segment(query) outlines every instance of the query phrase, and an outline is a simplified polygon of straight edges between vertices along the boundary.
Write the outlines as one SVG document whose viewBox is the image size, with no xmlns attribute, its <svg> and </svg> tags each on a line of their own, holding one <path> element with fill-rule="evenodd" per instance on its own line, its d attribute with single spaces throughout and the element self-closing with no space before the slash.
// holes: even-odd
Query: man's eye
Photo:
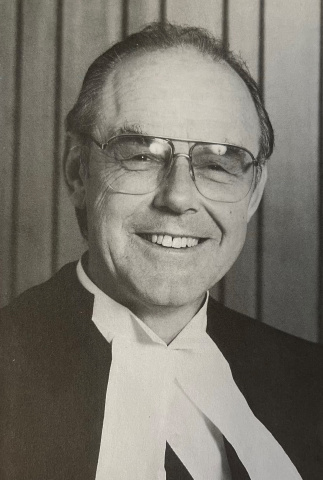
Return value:
<svg viewBox="0 0 323 480">
<path fill-rule="evenodd" d="M 137 154 L 135 155 L 131 155 L 119 160 L 120 164 L 125 170 L 130 171 L 149 171 L 159 169 L 163 166 L 163 161 L 159 158 L 153 155 L 141 154 Z"/>
<path fill-rule="evenodd" d="M 222 172 L 227 172 L 227 171 L 223 166 L 215 164 L 209 164 L 207 167 L 208 169 L 221 172 L 224 171 Z"/>
<path fill-rule="evenodd" d="M 128 160 L 136 161 L 145 162 L 151 161 L 154 161 L 154 158 L 145 154 L 138 154 L 133 156 Z"/>
<path fill-rule="evenodd" d="M 132 155 L 126 159 L 124 159 L 128 162 L 141 163 L 159 164 L 163 164 L 164 162 L 162 158 L 158 156 L 151 154 L 135 154 L 137 155 Z"/>
<path fill-rule="evenodd" d="M 218 173 L 222 173 L 231 174 L 233 173 L 233 169 L 230 166 L 212 162 L 209 162 L 205 164 L 200 166 L 200 168 L 204 169 L 211 172 Z"/>
</svg>

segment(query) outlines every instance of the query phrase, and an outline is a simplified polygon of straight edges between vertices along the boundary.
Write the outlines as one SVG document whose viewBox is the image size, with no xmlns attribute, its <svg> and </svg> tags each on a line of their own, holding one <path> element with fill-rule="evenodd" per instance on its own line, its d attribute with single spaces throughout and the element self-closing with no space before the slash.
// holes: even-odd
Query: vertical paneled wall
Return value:
<svg viewBox="0 0 323 480">
<path fill-rule="evenodd" d="M 320 159 L 322 152 L 320 97 L 322 93 L 320 73 L 321 9 L 320 0 L 243 0 L 90 0 L 12 0 L 1 5 L 0 30 L 2 48 L 1 71 L 1 212 L 0 220 L 1 304 L 7 303 L 12 296 L 47 278 L 64 263 L 77 258 L 86 247 L 79 234 L 73 210 L 69 203 L 60 172 L 60 163 L 64 141 L 63 121 L 68 109 L 73 105 L 87 67 L 95 57 L 124 35 L 136 31 L 148 22 L 158 20 L 189 24 L 206 27 L 246 60 L 251 72 L 259 83 L 276 132 L 276 148 L 269 165 L 270 179 L 260 211 L 250 222 L 247 241 L 240 259 L 213 293 L 228 305 L 279 328 L 311 340 L 318 340 L 322 315 L 322 300 L 318 290 L 322 288 L 322 220 L 322 170 Z"/>
<path fill-rule="evenodd" d="M 263 307 L 268 322 L 273 323 L 288 304 L 288 315 L 280 316 L 281 328 L 289 330 L 289 321 L 300 335 L 306 336 L 307 331 L 315 331 L 317 320 L 317 301 L 318 239 L 318 152 L 319 112 L 320 4 L 315 0 L 299 1 L 296 8 L 290 9 L 290 2 L 271 0 L 266 7 L 266 36 L 271 40 L 266 43 L 265 82 L 266 103 L 276 129 L 276 149 L 272 158 L 270 168 L 271 178 L 266 194 L 264 205 L 263 259 L 264 265 Z M 284 44 L 282 49 L 281 32 L 284 32 Z"/>
</svg>

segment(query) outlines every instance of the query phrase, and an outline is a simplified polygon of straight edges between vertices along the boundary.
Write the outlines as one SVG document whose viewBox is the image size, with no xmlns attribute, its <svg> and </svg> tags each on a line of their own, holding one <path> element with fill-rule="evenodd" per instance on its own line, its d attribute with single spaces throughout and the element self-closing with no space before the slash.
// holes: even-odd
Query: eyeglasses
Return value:
<svg viewBox="0 0 323 480">
<path fill-rule="evenodd" d="M 156 190 L 164 181 L 166 182 L 177 157 L 184 157 L 188 159 L 190 175 L 195 184 L 198 191 L 205 197 L 214 201 L 234 203 L 239 201 L 246 197 L 250 190 L 254 180 L 256 168 L 259 164 L 250 152 L 244 148 L 224 143 L 195 142 L 191 147 L 188 154 L 180 153 L 175 153 L 173 141 L 187 143 L 189 140 L 173 139 L 137 134 L 122 134 L 109 139 L 107 143 L 102 144 L 89 136 L 89 140 L 98 146 L 103 151 L 108 184 L 113 191 L 120 193 L 138 195 L 150 193 Z"/>
</svg>

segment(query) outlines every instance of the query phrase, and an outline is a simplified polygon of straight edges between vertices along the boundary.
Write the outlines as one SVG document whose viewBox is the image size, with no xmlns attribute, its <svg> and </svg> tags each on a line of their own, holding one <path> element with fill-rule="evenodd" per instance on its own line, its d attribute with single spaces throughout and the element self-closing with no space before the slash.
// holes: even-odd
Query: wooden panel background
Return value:
<svg viewBox="0 0 323 480">
<path fill-rule="evenodd" d="M 63 120 L 75 99 L 87 67 L 93 59 L 125 34 L 136 31 L 149 21 L 164 20 L 206 27 L 246 60 L 250 70 L 259 83 L 276 131 L 276 150 L 269 164 L 270 181 L 260 211 L 250 223 L 247 241 L 240 259 L 213 293 L 229 306 L 291 333 L 315 341 L 322 339 L 323 295 L 323 233 L 323 171 L 321 160 L 323 150 L 322 129 L 322 94 L 321 0 L 122 0 L 12 0 L 1 2 L 0 29 L 2 50 L 1 67 L 1 210 L 0 220 L 1 303 L 5 304 L 15 295 L 26 288 L 44 280 L 66 262 L 77 258 L 86 247 L 80 237 L 72 208 L 69 203 L 60 173 L 60 164 L 64 137 Z"/>
</svg>

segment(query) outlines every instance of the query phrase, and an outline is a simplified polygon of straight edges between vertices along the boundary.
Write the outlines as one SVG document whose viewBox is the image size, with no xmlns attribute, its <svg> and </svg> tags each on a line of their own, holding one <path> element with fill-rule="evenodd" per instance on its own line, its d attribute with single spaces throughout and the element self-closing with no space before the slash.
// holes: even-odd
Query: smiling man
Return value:
<svg viewBox="0 0 323 480">
<path fill-rule="evenodd" d="M 219 63 L 189 47 L 176 47 L 148 55 L 137 53 L 124 60 L 111 72 L 102 92 L 100 123 L 89 139 L 89 154 L 91 160 L 76 180 L 67 172 L 75 206 L 79 208 L 86 202 L 88 216 L 89 276 L 99 288 L 124 305 L 128 307 L 160 336 L 168 341 L 172 340 L 199 309 L 207 290 L 223 277 L 237 257 L 244 243 L 247 223 L 261 197 L 266 175 L 266 166 L 259 167 L 259 180 L 254 182 L 254 160 L 259 150 L 260 128 L 257 112 L 245 83 L 223 62 Z M 76 148 L 68 161 L 67 169 L 78 160 L 80 154 Z M 98 148 L 97 142 L 105 143 L 103 149 Z M 213 85 L 225 85 L 220 90 Z M 232 147 L 226 143 L 244 147 Z M 123 136 L 115 136 L 121 131 Z"/>
<path fill-rule="evenodd" d="M 208 297 L 208 290 L 230 270 L 244 244 L 248 222 L 260 203 L 267 177 L 266 161 L 273 149 L 273 132 L 256 85 L 240 62 L 204 30 L 155 24 L 113 46 L 89 67 L 78 100 L 67 117 L 67 144 L 65 158 L 65 177 L 88 251 L 77 264 L 69 264 L 46 283 L 25 293 L 4 311 L 4 407 L 3 479 L 159 479 L 262 480 L 319 479 L 322 472 L 322 349 L 289 336 L 225 308 Z"/>
</svg>

